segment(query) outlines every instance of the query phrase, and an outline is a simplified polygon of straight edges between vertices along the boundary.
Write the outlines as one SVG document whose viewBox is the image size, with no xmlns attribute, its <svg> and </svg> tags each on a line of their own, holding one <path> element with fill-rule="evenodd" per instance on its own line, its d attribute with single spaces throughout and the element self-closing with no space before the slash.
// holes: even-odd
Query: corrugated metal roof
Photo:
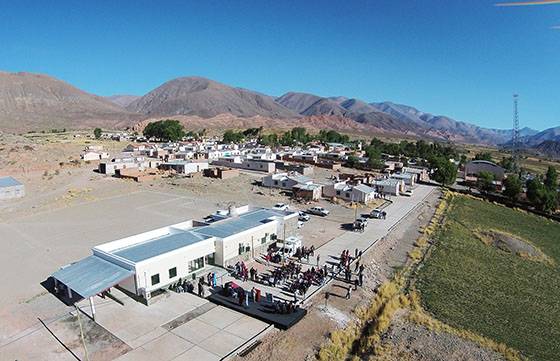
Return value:
<svg viewBox="0 0 560 361">
<path fill-rule="evenodd" d="M 133 272 L 94 255 L 83 259 L 54 273 L 52 276 L 69 287 L 81 296 L 85 298 L 95 295 L 115 285 L 134 274 Z"/>
<path fill-rule="evenodd" d="M 354 188 L 362 192 L 366 193 L 370 193 L 375 192 L 375 189 L 372 188 L 368 186 L 363 184 L 359 184 L 359 185 L 354 186 Z"/>
<path fill-rule="evenodd" d="M 0 177 L 0 187 L 9 187 L 14 186 L 21 185 L 21 183 L 12 177 L 8 176 L 6 177 Z"/>
<path fill-rule="evenodd" d="M 183 247 L 197 243 L 210 238 L 210 237 L 202 234 L 198 234 L 190 231 L 186 231 L 167 235 L 141 243 L 135 244 L 131 246 L 113 251 L 111 253 L 136 263 Z"/>
<path fill-rule="evenodd" d="M 201 234 L 223 238 L 245 231 L 263 224 L 270 222 L 270 218 L 274 216 L 286 216 L 285 212 L 268 209 L 260 209 L 248 212 L 237 217 L 234 217 L 219 221 L 213 224 L 195 229 L 194 232 Z"/>
</svg>

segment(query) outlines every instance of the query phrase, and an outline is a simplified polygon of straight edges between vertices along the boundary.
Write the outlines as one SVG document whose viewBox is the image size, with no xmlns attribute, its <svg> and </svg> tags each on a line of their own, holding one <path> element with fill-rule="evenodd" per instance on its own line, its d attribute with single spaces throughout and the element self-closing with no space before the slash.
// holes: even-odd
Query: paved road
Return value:
<svg viewBox="0 0 560 361">
<path fill-rule="evenodd" d="M 436 188 L 424 185 L 420 185 L 415 189 L 412 197 L 392 197 L 393 202 L 383 209 L 387 212 L 387 216 L 385 220 L 374 219 L 370 219 L 369 223 L 364 232 L 347 231 L 315 250 L 315 256 L 310 258 L 309 263 L 307 267 L 317 266 L 316 261 L 317 254 L 321 255 L 319 265 L 322 267 L 326 263 L 338 263 L 338 258 L 343 250 L 349 250 L 352 256 L 356 248 L 364 252 L 373 246 L 390 232 L 394 227 L 398 227 L 400 221 L 405 217 L 423 201 Z M 252 281 L 242 282 L 235 280 L 235 282 L 242 285 L 245 289 L 258 288 L 266 292 L 270 292 L 278 298 L 288 300 L 293 300 L 292 296 L 278 288 L 266 286 Z M 311 299 L 315 294 L 319 292 L 321 287 L 316 286 L 312 286 L 306 295 L 305 301 Z M 223 283 L 235 279 L 230 276 L 224 276 Z"/>
</svg>

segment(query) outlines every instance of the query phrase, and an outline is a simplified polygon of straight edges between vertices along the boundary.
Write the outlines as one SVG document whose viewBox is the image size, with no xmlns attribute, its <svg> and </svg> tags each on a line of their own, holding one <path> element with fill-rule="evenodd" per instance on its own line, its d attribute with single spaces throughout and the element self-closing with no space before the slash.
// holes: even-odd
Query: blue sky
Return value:
<svg viewBox="0 0 560 361">
<path fill-rule="evenodd" d="M 177 76 L 196 75 L 274 95 L 280 95 L 288 91 L 301 91 L 324 95 L 344 95 L 370 101 L 390 100 L 488 127 L 506 128 L 511 126 L 511 94 L 520 93 L 521 125 L 541 129 L 560 125 L 560 31 L 550 28 L 560 24 L 560 5 L 517 7 L 494 7 L 493 1 L 471 0 L 269 1 L 264 0 L 182 1 L 22 1 L 2 2 L 0 14 L 0 70 L 46 73 L 69 82 L 84 90 L 101 95 L 122 94 L 142 94 Z"/>
</svg>

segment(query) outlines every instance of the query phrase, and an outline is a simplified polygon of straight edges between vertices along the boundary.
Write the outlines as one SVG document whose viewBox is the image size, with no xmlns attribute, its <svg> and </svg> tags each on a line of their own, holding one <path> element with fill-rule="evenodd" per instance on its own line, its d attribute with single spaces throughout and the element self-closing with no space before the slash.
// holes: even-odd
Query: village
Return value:
<svg viewBox="0 0 560 361">
<path fill-rule="evenodd" d="M 249 353 L 272 334 L 292 328 L 323 303 L 327 306 L 331 294 L 352 303 L 352 293 L 363 287 L 374 290 L 385 272 L 371 272 L 371 258 L 401 223 L 410 223 L 428 204 L 438 200 L 438 184 L 431 179 L 434 171 L 420 158 L 407 158 L 399 154 L 382 154 L 382 162 L 376 170 L 368 166 L 367 146 L 358 141 L 347 143 L 313 141 L 292 146 L 268 146 L 251 137 L 238 142 L 227 142 L 218 136 L 188 137 L 171 143 L 130 135 L 105 133 L 98 138 L 78 133 L 66 138 L 68 142 L 83 145 L 82 151 L 71 157 L 72 170 L 57 176 L 63 186 L 79 173 L 88 191 L 71 193 L 70 206 L 41 211 L 24 223 L 7 224 L 6 233 L 16 229 L 23 239 L 32 239 L 50 254 L 49 261 L 25 277 L 38 283 L 44 291 L 24 298 L 48 304 L 49 316 L 55 324 L 68 318 L 89 330 L 89 342 L 78 339 L 74 329 L 58 325 L 47 330 L 58 333 L 59 345 L 48 342 L 36 332 L 24 337 L 32 327 L 30 309 L 23 311 L 22 329 L 3 343 L 6 354 L 16 350 L 20 342 L 45 343 L 35 359 L 43 359 L 46 348 L 55 360 L 69 342 L 72 353 L 89 354 L 101 359 L 135 360 L 159 358 L 169 360 L 193 359 L 224 360 Z M 4 177 L 1 182 L 3 199 L 12 199 L 14 212 L 38 191 L 32 180 L 30 189 L 14 177 Z M 489 161 L 473 160 L 465 164 L 459 179 L 475 186 L 480 172 L 494 172 L 494 187 L 500 187 L 504 174 L 503 168 Z M 84 239 L 80 227 L 69 227 L 57 236 L 54 248 L 42 228 L 20 228 L 29 222 L 46 226 L 76 217 L 83 219 L 95 217 Z M 392 244 L 388 251 L 403 255 L 412 245 L 414 239 Z M 112 339 L 107 345 L 97 342 L 103 336 Z M 98 201 L 92 201 L 93 194 L 106 194 Z M 68 248 L 76 237 L 83 240 Z M 103 202 L 103 211 L 95 205 Z"/>
</svg>

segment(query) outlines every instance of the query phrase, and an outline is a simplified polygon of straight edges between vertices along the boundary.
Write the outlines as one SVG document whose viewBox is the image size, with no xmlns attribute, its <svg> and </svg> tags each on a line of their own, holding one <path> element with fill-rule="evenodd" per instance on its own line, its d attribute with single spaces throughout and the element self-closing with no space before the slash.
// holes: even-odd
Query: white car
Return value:
<svg viewBox="0 0 560 361">
<path fill-rule="evenodd" d="M 383 212 L 379 209 L 375 208 L 377 209 L 373 209 L 370 213 L 370 217 L 373 218 L 379 219 L 382 218 L 383 214 Z"/>
<path fill-rule="evenodd" d="M 407 190 L 401 193 L 403 194 L 401 195 L 411 197 L 413 194 L 413 190 L 409 189 L 411 190 Z"/>
<path fill-rule="evenodd" d="M 299 212 L 298 213 L 298 220 L 302 222 L 306 222 L 310 220 L 310 215 L 302 211 L 301 211 Z"/>
<path fill-rule="evenodd" d="M 316 215 L 321 216 L 327 216 L 329 213 L 330 212 L 322 207 L 316 206 L 317 207 L 313 207 L 308 210 L 307 213 Z"/>
<path fill-rule="evenodd" d="M 289 236 L 285 241 L 277 241 L 276 245 L 280 252 L 283 253 L 288 256 L 292 256 L 296 252 L 297 248 L 302 247 L 302 243 L 301 239 L 298 238 L 293 236 Z"/>
<path fill-rule="evenodd" d="M 286 204 L 282 203 L 278 203 L 273 206 L 273 209 L 283 211 L 287 211 L 289 210 L 289 206 Z"/>
</svg>

